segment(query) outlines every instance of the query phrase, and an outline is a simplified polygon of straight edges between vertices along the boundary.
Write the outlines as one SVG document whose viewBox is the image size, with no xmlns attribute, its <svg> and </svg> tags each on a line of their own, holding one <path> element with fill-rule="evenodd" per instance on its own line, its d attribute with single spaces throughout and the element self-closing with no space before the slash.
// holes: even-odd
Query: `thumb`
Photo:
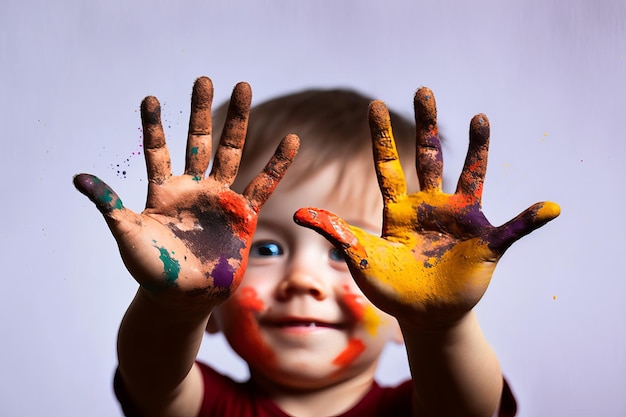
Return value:
<svg viewBox="0 0 626 417">
<path fill-rule="evenodd" d="M 332 244 L 339 249 L 343 251 L 345 255 L 358 265 L 364 261 L 367 266 L 367 254 L 364 247 L 361 244 L 356 234 L 361 235 L 365 232 L 358 228 L 350 225 L 338 216 L 326 210 L 315 208 L 301 208 L 294 213 L 294 221 L 299 225 L 314 230 L 326 238 Z"/>
<path fill-rule="evenodd" d="M 89 174 L 77 174 L 73 180 L 74 186 L 83 194 L 89 198 L 96 206 L 99 211 L 105 216 L 110 215 L 113 211 L 123 209 L 124 207 L 120 198 L 109 186 L 97 177 Z"/>
<path fill-rule="evenodd" d="M 560 208 L 556 203 L 550 202 L 537 203 L 525 210 L 516 217 L 503 225 L 494 229 L 488 238 L 488 245 L 491 250 L 501 255 L 514 243 L 521 238 L 539 228 L 560 215 Z"/>
</svg>

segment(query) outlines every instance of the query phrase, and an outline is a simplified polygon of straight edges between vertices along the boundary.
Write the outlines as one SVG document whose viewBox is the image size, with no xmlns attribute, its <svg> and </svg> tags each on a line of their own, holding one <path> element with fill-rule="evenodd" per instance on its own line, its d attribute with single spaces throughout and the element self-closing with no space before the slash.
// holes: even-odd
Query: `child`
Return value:
<svg viewBox="0 0 626 417">
<path fill-rule="evenodd" d="M 368 107 L 375 171 L 362 132 L 349 121 L 350 110 L 339 103 L 316 101 L 305 93 L 266 104 L 258 107 L 260 123 L 252 127 L 247 150 L 238 172 L 252 98 L 248 84 L 240 83 L 234 89 L 210 174 L 204 177 L 211 158 L 211 106 L 213 91 L 209 78 L 199 78 L 194 86 L 184 175 L 172 177 L 157 99 L 148 96 L 141 107 L 149 185 L 146 208 L 140 215 L 124 207 L 116 193 L 93 175 L 77 174 L 74 185 L 97 205 L 118 243 L 123 261 L 140 286 L 119 328 L 116 392 L 127 415 L 158 416 L 431 416 L 489 416 L 497 409 L 504 388 L 498 361 L 482 335 L 472 309 L 486 289 L 497 261 L 513 242 L 559 215 L 554 203 L 538 203 L 504 226 L 492 227 L 479 209 L 487 156 L 489 125 L 484 114 L 472 119 L 467 159 L 454 195 L 441 192 L 442 164 L 434 98 L 428 89 L 419 89 L 415 96 L 418 193 L 408 194 L 386 107 L 376 100 Z M 195 360 L 204 330 L 222 331 L 235 351 L 248 363 L 251 377 L 247 383 L 236 383 Z M 380 388 L 373 379 L 377 361 L 386 341 L 405 339 L 413 380 L 394 388 Z M 297 135 L 286 135 L 272 156 L 268 150 L 275 126 L 290 129 L 289 121 L 298 114 L 304 124 L 300 154 L 283 180 L 300 144 Z M 399 145 L 403 155 L 409 146 L 404 121 L 395 119 L 401 132 Z M 373 185 L 375 172 L 381 193 Z"/>
</svg>

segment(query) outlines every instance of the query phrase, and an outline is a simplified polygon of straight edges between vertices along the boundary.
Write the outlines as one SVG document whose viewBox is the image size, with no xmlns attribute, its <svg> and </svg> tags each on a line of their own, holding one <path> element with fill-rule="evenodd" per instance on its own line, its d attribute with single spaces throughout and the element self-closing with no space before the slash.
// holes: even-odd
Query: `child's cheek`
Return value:
<svg viewBox="0 0 626 417">
<path fill-rule="evenodd" d="M 349 340 L 348 344 L 344 350 L 334 359 L 332 363 L 337 366 L 341 367 L 345 367 L 357 359 L 361 353 L 365 350 L 366 346 L 360 339 L 354 338 Z"/>
<path fill-rule="evenodd" d="M 250 287 L 241 287 L 237 293 L 238 307 L 234 313 L 236 316 L 232 322 L 237 324 L 237 328 L 231 332 L 231 343 L 240 356 L 250 363 L 262 363 L 269 364 L 275 361 L 275 353 L 264 341 L 259 330 L 259 326 L 254 314 L 262 311 L 265 307 L 263 302 L 258 296 L 254 288 Z"/>
<path fill-rule="evenodd" d="M 376 335 L 381 324 L 381 317 L 375 307 L 362 295 L 351 292 L 348 286 L 344 286 L 345 291 L 343 295 L 344 304 L 356 320 L 367 332 L 370 336 L 376 336 Z"/>
<path fill-rule="evenodd" d="M 381 324 L 381 317 L 376 309 L 363 295 L 352 292 L 347 284 L 344 288 L 343 300 L 344 304 L 356 321 L 358 326 L 362 326 L 369 335 L 375 337 Z M 345 367 L 356 360 L 366 349 L 365 343 L 359 338 L 354 337 L 349 340 L 347 345 L 342 352 L 333 359 L 333 364 L 340 367 Z"/>
</svg>

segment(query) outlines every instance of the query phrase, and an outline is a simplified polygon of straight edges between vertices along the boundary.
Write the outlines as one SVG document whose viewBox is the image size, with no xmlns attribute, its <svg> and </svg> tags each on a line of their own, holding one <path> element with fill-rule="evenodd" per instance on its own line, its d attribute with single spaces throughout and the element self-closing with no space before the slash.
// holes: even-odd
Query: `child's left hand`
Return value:
<svg viewBox="0 0 626 417">
<path fill-rule="evenodd" d="M 485 115 L 479 114 L 471 121 L 469 150 L 455 193 L 447 194 L 442 191 L 442 173 L 443 167 L 441 146 L 437 131 L 435 101 L 432 92 L 424 87 L 415 93 L 415 109 L 417 128 L 417 169 L 421 191 L 408 195 L 393 136 L 388 111 L 382 102 L 372 102 L 369 113 L 376 169 L 384 202 L 383 231 L 381 238 L 347 223 L 333 214 L 317 208 L 304 208 L 297 211 L 293 217 L 298 224 L 314 229 L 344 251 L 347 263 L 354 278 L 366 296 L 378 307 L 396 317 L 402 325 L 425 327 L 445 325 L 456 321 L 473 308 L 486 291 L 496 264 L 506 250 L 516 241 L 559 215 L 560 207 L 552 202 L 537 203 L 504 225 L 495 227 L 490 224 L 481 210 L 481 197 L 487 162 L 489 135 L 489 123 Z"/>
</svg>

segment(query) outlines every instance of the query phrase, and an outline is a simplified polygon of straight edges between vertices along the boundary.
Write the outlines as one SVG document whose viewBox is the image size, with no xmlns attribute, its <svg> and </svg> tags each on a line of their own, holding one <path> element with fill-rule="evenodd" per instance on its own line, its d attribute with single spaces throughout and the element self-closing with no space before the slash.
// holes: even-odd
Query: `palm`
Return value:
<svg viewBox="0 0 626 417">
<path fill-rule="evenodd" d="M 211 172 L 205 177 L 211 154 L 211 114 L 212 84 L 208 78 L 200 78 L 194 86 L 185 171 L 181 176 L 171 176 L 169 152 L 166 145 L 160 118 L 160 105 L 154 97 L 147 97 L 141 106 L 149 184 L 146 208 L 140 215 L 124 207 L 116 193 L 96 177 L 86 174 L 75 176 L 75 186 L 93 201 L 104 216 L 118 244 L 123 259 L 130 272 L 141 285 L 152 293 L 174 300 L 191 301 L 191 296 L 200 301 L 210 300 L 220 302 L 227 298 L 237 287 L 245 270 L 247 254 L 255 228 L 258 211 L 274 189 L 295 155 L 299 141 L 294 135 L 285 138 L 263 172 L 254 179 L 241 195 L 228 188 L 235 178 L 244 141 L 250 102 L 250 92 L 247 84 L 239 84 L 234 90 L 224 130 Z"/>
<path fill-rule="evenodd" d="M 356 227 L 350 226 L 332 214 L 318 209 L 302 209 L 296 215 L 296 221 L 321 233 L 337 246 L 343 248 L 353 276 L 368 298 L 380 308 L 402 320 L 417 320 L 422 317 L 445 320 L 456 318 L 468 311 L 479 301 L 487 288 L 497 262 L 509 246 L 517 240 L 557 216 L 559 209 L 555 203 L 538 203 L 504 225 L 494 228 L 481 211 L 482 188 L 487 164 L 489 126 L 486 116 L 478 115 L 473 118 L 470 128 L 470 147 L 455 193 L 447 194 L 441 190 L 443 165 L 437 129 L 434 98 L 430 90 L 423 88 L 416 93 L 415 104 L 417 131 L 417 168 L 421 191 L 408 195 L 391 130 L 388 112 L 382 102 L 374 102 L 370 108 L 370 121 L 377 173 L 384 202 L 383 232 L 381 237 L 374 236 Z"/>
</svg>

